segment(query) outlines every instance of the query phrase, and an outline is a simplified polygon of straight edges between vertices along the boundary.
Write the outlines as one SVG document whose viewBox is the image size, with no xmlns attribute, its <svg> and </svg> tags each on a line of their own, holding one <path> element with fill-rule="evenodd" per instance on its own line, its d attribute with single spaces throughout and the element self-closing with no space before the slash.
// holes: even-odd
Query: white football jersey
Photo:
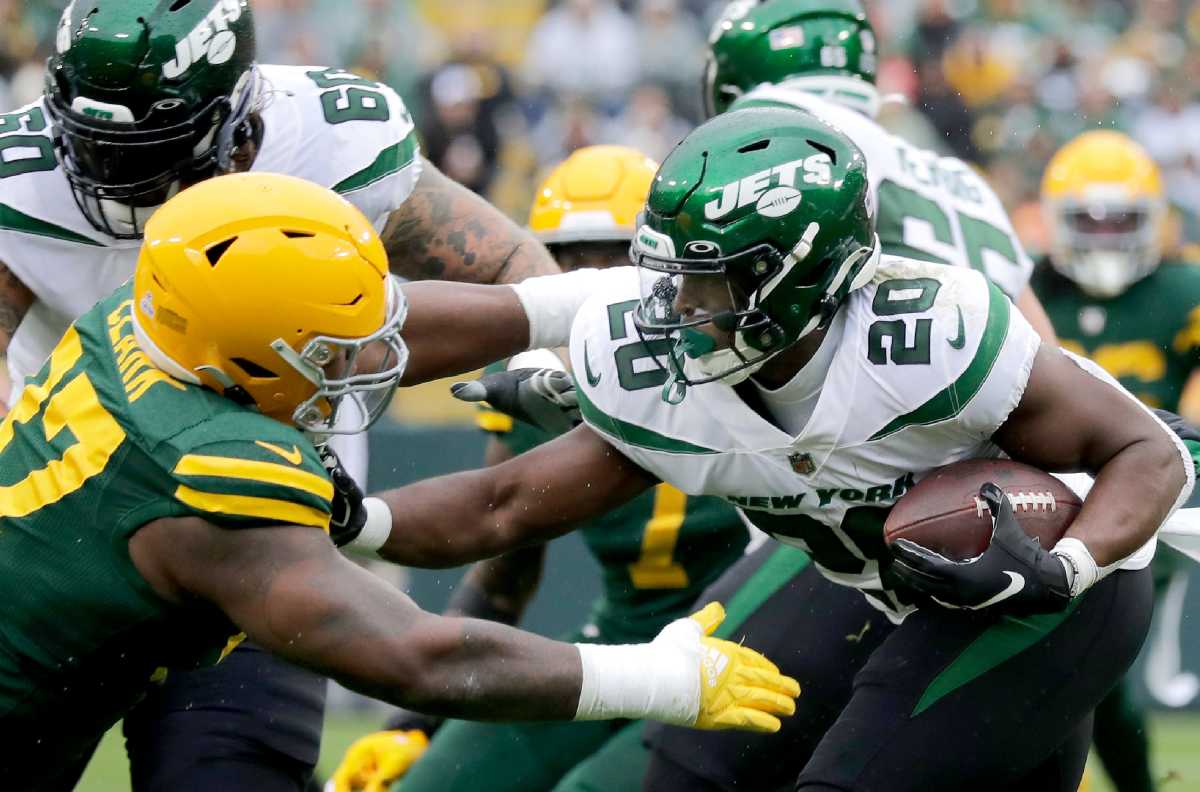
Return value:
<svg viewBox="0 0 1200 792">
<path fill-rule="evenodd" d="M 35 374 L 71 322 L 133 275 L 140 241 L 116 240 L 93 228 L 77 207 L 68 182 L 55 161 L 42 100 L 0 118 L 0 259 L 39 299 L 10 342 L 8 361 L 15 394 L 29 375 Z M 381 230 L 389 214 L 410 197 L 419 176 L 419 157 L 413 122 L 401 99 L 389 88 L 344 71 L 320 67 L 267 65 L 259 67 L 264 80 L 263 141 L 251 170 L 294 175 L 336 190 L 355 205 Z"/>
<path fill-rule="evenodd" d="M 877 228 L 884 254 L 910 257 L 980 270 L 1014 301 L 1026 287 L 1034 264 L 1023 248 L 998 197 L 978 173 L 961 160 L 919 148 L 889 132 L 868 116 L 822 97 L 791 87 L 762 85 L 740 98 L 734 106 L 783 105 L 808 111 L 845 133 L 863 152 L 876 208 Z"/>
<path fill-rule="evenodd" d="M 841 309 L 843 330 L 812 414 L 798 436 L 791 436 L 760 416 L 730 386 L 717 382 L 690 387 L 680 403 L 671 404 L 664 389 L 670 378 L 647 352 L 631 321 L 639 289 L 636 275 L 628 275 L 587 301 L 573 325 L 570 348 L 582 412 L 587 424 L 638 465 L 688 494 L 719 496 L 738 506 L 751 522 L 777 539 L 804 548 L 827 578 L 862 590 L 872 602 L 897 620 L 912 608 L 882 584 L 878 562 L 887 554 L 881 528 L 889 506 L 933 469 L 960 460 L 1003 455 L 990 439 L 1021 399 L 1040 343 L 1036 333 L 1000 290 L 974 271 L 885 255 L 871 284 L 852 293 Z M 1133 568 L 1145 565 L 1153 554 L 1153 541 L 1124 563 Z"/>
</svg>

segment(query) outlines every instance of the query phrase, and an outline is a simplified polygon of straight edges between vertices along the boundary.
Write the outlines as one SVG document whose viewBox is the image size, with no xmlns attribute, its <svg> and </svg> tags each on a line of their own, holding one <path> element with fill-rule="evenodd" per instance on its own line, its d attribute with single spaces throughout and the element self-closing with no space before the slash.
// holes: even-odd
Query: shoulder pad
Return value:
<svg viewBox="0 0 1200 792">
<path fill-rule="evenodd" d="M 255 168 L 291 173 L 331 188 L 353 203 L 380 229 L 389 214 L 409 198 L 419 177 L 419 149 L 413 120 L 401 98 L 390 87 L 344 70 L 325 67 L 262 66 L 272 94 L 262 114 L 269 131 Z"/>
</svg>

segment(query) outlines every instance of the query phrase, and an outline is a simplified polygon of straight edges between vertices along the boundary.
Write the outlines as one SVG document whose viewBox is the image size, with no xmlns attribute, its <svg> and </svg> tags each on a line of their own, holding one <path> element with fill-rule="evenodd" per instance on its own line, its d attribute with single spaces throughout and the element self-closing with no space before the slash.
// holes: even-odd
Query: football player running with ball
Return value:
<svg viewBox="0 0 1200 792">
<path fill-rule="evenodd" d="M 43 98 L 0 118 L 0 353 L 6 352 L 14 393 L 0 396 L 11 405 L 72 322 L 132 275 L 146 221 L 161 204 L 187 185 L 221 173 L 248 171 L 286 173 L 331 188 L 356 205 L 381 233 L 392 271 L 404 277 L 511 283 L 557 270 L 542 246 L 483 200 L 445 177 L 420 155 L 412 120 L 400 98 L 386 86 L 337 68 L 257 64 L 253 12 L 248 0 L 95 0 L 67 4 L 60 22 Z M 326 682 L 245 643 L 217 668 L 175 674 L 125 720 L 125 735 L 136 789 L 197 790 L 232 787 L 291 792 L 303 788 L 318 755 Z M 365 481 L 366 436 L 358 435 L 333 441 L 346 467 Z"/>
<path fill-rule="evenodd" d="M 365 216 L 333 192 L 291 176 L 244 173 L 207 180 L 166 203 L 149 221 L 134 278 L 73 323 L 0 427 L 0 587 L 6 603 L 0 634 L 0 775 L 15 790 L 71 790 L 103 734 L 155 684 L 175 671 L 223 658 L 242 637 L 371 696 L 443 716 L 547 720 L 658 717 L 703 728 L 777 729 L 799 689 L 759 653 L 708 636 L 724 617 L 718 603 L 668 625 L 652 642 L 597 651 L 595 647 L 554 642 L 490 622 L 434 616 L 340 555 L 329 533 L 347 524 L 346 473 L 327 470 L 311 438 L 365 430 L 383 411 L 397 385 L 459 368 L 520 350 L 528 340 L 528 318 L 513 289 L 419 283 L 401 290 L 389 276 L 385 248 Z M 444 354 L 422 355 L 419 347 L 444 342 L 444 317 L 465 310 L 453 363 Z M 358 536 L 390 527 L 386 508 L 402 512 L 402 502 L 385 495 Z M 339 419 L 349 404 L 352 423 Z"/>
<path fill-rule="evenodd" d="M 1200 267 L 1163 257 L 1168 207 L 1157 165 L 1138 144 L 1121 133 L 1106 130 L 1087 132 L 1067 144 L 1051 159 L 1043 179 L 1042 198 L 1052 245 L 1048 261 L 1035 273 L 1034 284 L 1061 339 L 1062 346 L 1094 360 L 1147 405 L 1178 411 L 1200 357 Z M 1115 786 L 1123 792 L 1150 792 L 1155 786 L 1151 769 L 1145 715 L 1127 679 L 1117 686 L 1096 710 L 1094 739 L 1098 755 Z M 1161 547 L 1152 564 L 1157 595 L 1163 595 L 1173 579 L 1185 582 L 1187 571 L 1179 554 Z M 1160 628 L 1178 637 L 1180 609 L 1162 607 L 1159 597 Z"/>
<path fill-rule="evenodd" d="M 585 622 L 570 639 L 606 644 L 648 640 L 672 620 L 686 614 L 703 590 L 742 555 L 749 533 L 732 506 L 716 498 L 690 498 L 664 482 L 617 509 L 579 527 L 603 575 L 603 591 Z M 602 762 L 592 783 L 600 789 L 631 789 L 639 786 L 647 761 L 640 744 L 643 723 L 625 729 L 613 722 L 586 724 L 530 723 L 499 724 L 453 721 L 440 727 L 429 748 L 403 779 L 406 792 L 469 790 L 528 792 L 563 788 L 559 781 L 578 764 L 599 751 L 609 753 L 615 741 L 637 745 L 628 762 Z M 550 173 L 536 193 L 528 224 L 564 268 L 627 266 L 629 245 L 658 164 L 633 149 L 619 146 L 594 146 L 578 150 Z M 456 588 L 446 612 L 516 624 L 537 589 L 545 554 L 545 545 L 536 545 L 476 565 Z M 405 771 L 424 741 L 410 729 L 434 726 L 427 719 L 403 714 L 390 725 L 391 731 L 365 737 L 353 746 L 333 778 L 333 790 L 354 788 L 349 779 L 367 779 L 386 785 Z M 541 445 L 572 428 L 565 416 L 557 434 L 536 429 L 494 409 L 479 413 L 478 425 L 491 434 L 485 456 L 494 465 Z M 557 363 L 546 351 L 517 356 L 506 364 L 509 371 Z M 719 628 L 725 635 L 739 625 L 732 617 Z M 505 371 L 505 362 L 489 367 L 489 371 Z"/>
<path fill-rule="evenodd" d="M 1004 294 L 977 271 L 882 254 L 874 229 L 864 155 L 844 134 L 806 113 L 772 107 L 729 111 L 697 129 L 667 158 L 656 178 L 632 246 L 638 270 L 613 271 L 575 319 L 570 348 L 584 426 L 501 465 L 413 484 L 381 498 L 394 504 L 391 533 L 379 555 L 416 566 L 450 565 L 547 539 L 666 480 L 690 495 L 723 496 L 768 534 L 807 550 L 817 568 L 832 582 L 855 589 L 899 625 L 852 670 L 854 682 L 826 716 L 829 725 L 796 780 L 802 790 L 1075 789 L 1086 759 L 1091 712 L 1134 659 L 1149 629 L 1150 563 L 1159 526 L 1189 496 L 1196 476 L 1188 447 L 1098 367 L 1046 345 Z M 886 548 L 881 527 L 889 506 L 931 470 L 951 462 L 1004 455 L 1050 471 L 1084 470 L 1096 478 L 1078 517 L 1054 548 L 1042 548 L 1019 529 L 1006 499 L 991 504 L 997 536 L 980 558 L 957 563 L 912 547 Z M 791 614 L 795 630 L 831 616 L 816 608 Z M 860 633 L 860 622 L 841 625 L 844 637 Z"/>
</svg>

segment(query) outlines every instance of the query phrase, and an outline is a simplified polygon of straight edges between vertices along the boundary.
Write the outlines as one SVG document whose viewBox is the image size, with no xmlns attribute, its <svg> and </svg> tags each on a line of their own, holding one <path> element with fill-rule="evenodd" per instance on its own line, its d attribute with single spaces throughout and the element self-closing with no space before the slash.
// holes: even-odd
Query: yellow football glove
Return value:
<svg viewBox="0 0 1200 792">
<path fill-rule="evenodd" d="M 326 785 L 325 792 L 387 792 L 393 782 L 402 777 L 428 747 L 428 739 L 424 733 L 418 730 L 406 731 L 381 731 L 362 737 L 352 744 L 330 780 Z"/>
<path fill-rule="evenodd" d="M 773 733 L 781 728 L 780 716 L 789 716 L 795 712 L 795 699 L 801 692 L 796 680 L 780 673 L 777 666 L 760 653 L 729 641 L 709 637 L 726 617 L 721 603 L 711 602 L 689 618 L 699 624 L 704 636 L 700 639 L 704 652 L 701 663 L 700 705 L 695 727 L 712 730 L 736 728 L 743 730 Z"/>
</svg>

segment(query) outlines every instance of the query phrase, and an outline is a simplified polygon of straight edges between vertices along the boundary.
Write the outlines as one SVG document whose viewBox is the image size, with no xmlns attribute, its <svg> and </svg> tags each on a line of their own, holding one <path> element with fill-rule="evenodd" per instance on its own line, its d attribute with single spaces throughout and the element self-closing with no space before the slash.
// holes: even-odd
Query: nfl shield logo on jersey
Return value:
<svg viewBox="0 0 1200 792">
<path fill-rule="evenodd" d="M 810 454 L 806 453 L 794 453 L 789 455 L 788 459 L 792 468 L 797 474 L 807 476 L 812 474 L 815 470 L 815 465 Z"/>
</svg>

